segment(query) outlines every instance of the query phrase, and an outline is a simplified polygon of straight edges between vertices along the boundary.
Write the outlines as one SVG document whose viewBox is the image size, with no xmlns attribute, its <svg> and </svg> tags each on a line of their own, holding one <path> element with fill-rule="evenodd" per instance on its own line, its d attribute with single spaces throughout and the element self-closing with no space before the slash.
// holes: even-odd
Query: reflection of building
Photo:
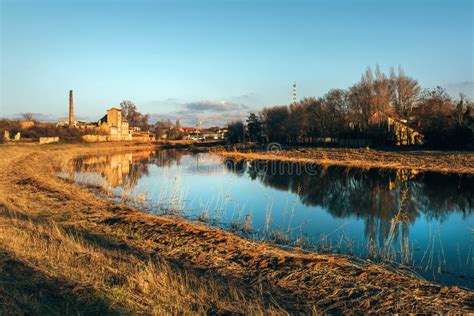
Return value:
<svg viewBox="0 0 474 316">
<path fill-rule="evenodd" d="M 391 191 L 395 189 L 401 184 L 409 181 L 415 178 L 419 173 L 420 172 L 416 169 L 397 169 L 394 174 L 394 177 L 392 176 L 389 177 L 389 190 Z"/>
<path fill-rule="evenodd" d="M 124 154 L 122 155 L 115 155 L 111 156 L 108 162 L 108 168 L 104 168 L 103 173 L 107 180 L 110 186 L 115 187 L 119 186 L 124 184 L 124 179 L 126 175 L 128 175 L 132 161 L 132 154 Z"/>
<path fill-rule="evenodd" d="M 129 129 L 129 124 L 126 120 L 122 115 L 121 109 L 116 108 L 112 108 L 107 110 L 107 114 L 99 120 L 98 124 L 100 128 L 106 132 L 110 137 L 110 141 L 132 140 L 132 135 Z"/>
<path fill-rule="evenodd" d="M 109 185 L 112 187 L 116 187 L 122 185 L 126 176 L 129 172 L 131 164 L 133 160 L 131 152 L 128 154 L 120 154 L 108 156 L 95 156 L 82 159 L 82 166 L 80 171 L 84 171 L 99 172 L 104 176 L 107 183 Z"/>
<path fill-rule="evenodd" d="M 80 168 L 76 171 L 87 172 L 96 172 L 101 174 L 105 179 L 108 185 L 113 188 L 126 185 L 133 186 L 141 175 L 140 169 L 134 168 L 133 163 L 142 161 L 143 160 L 147 160 L 153 155 L 153 151 L 145 151 L 141 152 L 138 152 L 105 156 L 93 156 L 81 159 Z"/>
</svg>

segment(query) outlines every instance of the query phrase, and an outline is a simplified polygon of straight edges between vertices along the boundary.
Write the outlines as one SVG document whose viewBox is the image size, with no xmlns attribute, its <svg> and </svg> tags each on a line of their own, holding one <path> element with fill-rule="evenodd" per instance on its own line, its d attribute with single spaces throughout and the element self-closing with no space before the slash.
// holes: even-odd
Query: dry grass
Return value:
<svg viewBox="0 0 474 316">
<path fill-rule="evenodd" d="M 226 157 L 231 157 L 237 159 L 262 160 L 274 160 L 305 163 L 311 163 L 321 165 L 330 165 L 363 168 L 409 169 L 416 169 L 422 171 L 432 171 L 446 173 L 453 173 L 474 174 L 474 154 L 471 152 L 447 152 L 425 151 L 416 151 L 398 152 L 364 149 L 313 148 L 289 149 L 276 152 L 267 152 L 264 150 L 256 150 L 252 151 L 246 150 L 233 151 L 218 147 L 211 152 Z"/>
<path fill-rule="evenodd" d="M 55 177 L 55 171 L 77 155 L 124 149 L 105 144 L 84 146 L 0 146 L 0 202 L 10 211 L 0 210 L 1 218 L 0 248 L 8 256 L 35 271 L 46 280 L 68 284 L 61 296 L 87 312 L 92 308 L 123 312 L 149 313 L 240 312 L 252 314 L 294 312 L 315 313 L 326 312 L 337 313 L 351 311 L 355 313 L 376 312 L 466 312 L 474 310 L 474 296 L 472 291 L 453 287 L 444 287 L 416 278 L 408 271 L 340 255 L 319 255 L 298 250 L 290 252 L 246 240 L 219 229 L 141 213 L 127 206 L 100 199 L 86 189 Z M 15 307 L 17 299 L 0 290 L 0 301 Z M 41 298 L 31 308 L 43 306 Z M 47 289 L 46 281 L 38 287 Z M 93 304 L 83 306 L 84 300 Z M 56 304 L 62 311 L 65 305 Z"/>
<path fill-rule="evenodd" d="M 127 249 L 114 247 L 109 242 L 108 247 L 86 238 L 80 233 L 60 227 L 56 222 L 27 216 L 18 212 L 3 210 L 1 215 L 0 248 L 9 250 L 0 255 L 4 260 L 8 257 L 15 258 L 39 275 L 36 286 L 36 291 L 41 292 L 49 279 L 50 286 L 56 286 L 58 290 L 42 298 L 20 295 L 24 289 L 17 284 L 31 281 L 16 277 L 15 283 L 18 291 L 2 309 L 8 312 L 23 308 L 32 313 L 41 313 L 48 307 L 50 312 L 61 314 L 68 308 L 72 312 L 83 314 L 110 312 L 138 312 L 150 314 L 177 313 L 237 312 L 276 313 L 278 308 L 265 305 L 262 295 L 253 290 L 229 284 L 215 278 L 177 267 L 156 256 L 140 256 Z"/>
</svg>

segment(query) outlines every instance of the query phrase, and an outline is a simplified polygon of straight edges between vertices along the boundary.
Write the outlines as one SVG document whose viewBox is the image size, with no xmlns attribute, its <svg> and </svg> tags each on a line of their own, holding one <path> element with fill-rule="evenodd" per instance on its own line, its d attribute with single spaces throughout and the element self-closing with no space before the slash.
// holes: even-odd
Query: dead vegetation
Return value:
<svg viewBox="0 0 474 316">
<path fill-rule="evenodd" d="M 0 297 L 12 300 L 4 304 L 3 310 L 13 312 L 19 308 L 34 313 L 46 312 L 60 314 L 68 311 L 81 314 L 91 314 L 117 312 L 143 312 L 152 314 L 192 312 L 203 313 L 214 311 L 238 312 L 250 308 L 261 313 L 277 311 L 273 306 L 265 307 L 263 296 L 251 289 L 244 289 L 237 281 L 235 285 L 228 284 L 217 278 L 178 267 L 157 256 L 144 255 L 113 242 L 101 243 L 97 237 L 93 238 L 77 231 L 75 227 L 70 226 L 63 228 L 54 221 L 33 217 L 17 212 L 8 211 L 3 209 L 1 223 L 4 228 L 0 233 L 0 248 L 8 250 L 0 254 L 2 274 L 0 278 L 5 286 Z M 13 269 L 16 275 L 13 279 L 6 273 L 6 264 L 16 260 L 17 264 Z M 30 278 L 18 277 L 18 273 L 35 275 L 33 285 Z M 16 288 L 12 295 L 7 295 L 7 282 Z M 34 291 L 47 294 L 39 297 L 34 295 Z M 21 273 L 27 269 L 30 273 Z M 34 297 L 31 301 L 28 294 Z"/>
<path fill-rule="evenodd" d="M 360 168 L 411 169 L 423 171 L 431 171 L 445 173 L 451 173 L 474 174 L 474 154 L 470 152 L 409 151 L 402 152 L 361 149 L 321 148 L 310 148 L 290 149 L 268 152 L 263 149 L 259 149 L 247 150 L 243 148 L 239 148 L 239 150 L 227 150 L 222 147 L 217 147 L 212 152 L 219 155 L 236 159 L 263 160 L 274 160 L 324 165 L 330 165 Z"/>
<path fill-rule="evenodd" d="M 127 206 L 100 199 L 86 189 L 55 177 L 56 169 L 79 154 L 117 150 L 113 147 L 106 145 L 6 146 L 0 147 L 0 203 L 4 206 L 0 213 L 0 262 L 15 262 L 25 267 L 37 276 L 33 284 L 50 298 L 37 295 L 27 302 L 20 297 L 29 291 L 26 278 L 18 277 L 17 291 L 12 294 L 0 279 L 0 300 L 7 311 L 17 309 L 41 313 L 44 304 L 58 295 L 54 309 L 63 311 L 68 306 L 73 306 L 81 313 L 96 311 L 155 313 L 235 313 L 264 314 L 291 312 L 317 313 L 326 312 L 334 313 L 351 311 L 355 313 L 376 312 L 468 312 L 474 310 L 474 296 L 472 291 L 455 287 L 443 287 L 420 279 L 407 270 L 340 255 L 320 255 L 297 250 L 290 252 L 246 240 L 217 228 L 141 213 Z M 48 291 L 48 284 L 56 284 L 57 291 Z"/>
</svg>

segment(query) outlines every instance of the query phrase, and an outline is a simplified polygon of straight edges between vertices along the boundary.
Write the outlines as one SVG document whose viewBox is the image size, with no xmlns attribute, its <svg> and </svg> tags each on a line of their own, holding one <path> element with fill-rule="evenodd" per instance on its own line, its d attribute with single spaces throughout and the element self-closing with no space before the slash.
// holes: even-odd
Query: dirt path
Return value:
<svg viewBox="0 0 474 316">
<path fill-rule="evenodd" d="M 173 312 L 179 311 L 268 313 L 287 311 L 311 313 L 322 312 L 432 312 L 466 312 L 474 310 L 474 292 L 454 287 L 442 287 L 385 266 L 340 255 L 320 255 L 301 252 L 290 253 L 267 245 L 251 242 L 219 229 L 143 213 L 126 206 L 99 199 L 87 189 L 55 177 L 56 169 L 77 155 L 138 148 L 121 148 L 104 145 L 23 146 L 0 146 L 0 202 L 9 213 L 2 222 L 13 228 L 0 236 L 0 247 L 17 256 L 16 260 L 33 262 L 37 270 L 45 269 L 55 276 L 89 286 L 107 300 L 112 308 L 123 307 L 127 309 L 150 312 L 167 310 Z M 78 251 L 86 253 L 83 266 L 68 257 L 64 258 L 57 272 L 52 258 L 62 255 L 64 250 L 49 249 L 51 242 L 44 242 L 46 249 L 51 252 L 51 257 L 34 256 L 27 249 L 43 245 L 43 235 L 52 236 L 47 240 L 58 240 L 58 248 L 70 243 L 71 257 Z M 186 279 L 180 271 L 170 273 L 182 281 L 173 284 L 156 275 L 164 269 L 150 270 L 149 262 L 158 259 L 175 263 L 190 271 L 199 271 L 202 275 Z M 108 267 L 107 269 L 90 270 L 90 264 Z M 161 298 L 161 304 L 152 306 L 157 297 Z M 20 232 L 30 231 L 25 238 Z M 181 292 L 175 294 L 176 288 L 182 288 Z M 144 297 L 137 304 L 136 297 Z M 105 275 L 100 279 L 96 274 Z M 65 269 L 72 273 L 63 273 Z"/>
</svg>

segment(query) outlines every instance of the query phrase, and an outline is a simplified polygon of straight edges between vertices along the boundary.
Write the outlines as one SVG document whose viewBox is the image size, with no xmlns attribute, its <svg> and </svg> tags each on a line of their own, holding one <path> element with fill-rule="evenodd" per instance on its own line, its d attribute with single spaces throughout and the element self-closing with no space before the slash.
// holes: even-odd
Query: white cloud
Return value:
<svg viewBox="0 0 474 316">
<path fill-rule="evenodd" d="M 191 102 L 184 104 L 184 108 L 188 110 L 195 111 L 218 112 L 225 112 L 239 110 L 249 108 L 245 105 L 241 104 L 237 104 L 229 101 L 223 100 L 205 100 L 199 101 Z"/>
</svg>

